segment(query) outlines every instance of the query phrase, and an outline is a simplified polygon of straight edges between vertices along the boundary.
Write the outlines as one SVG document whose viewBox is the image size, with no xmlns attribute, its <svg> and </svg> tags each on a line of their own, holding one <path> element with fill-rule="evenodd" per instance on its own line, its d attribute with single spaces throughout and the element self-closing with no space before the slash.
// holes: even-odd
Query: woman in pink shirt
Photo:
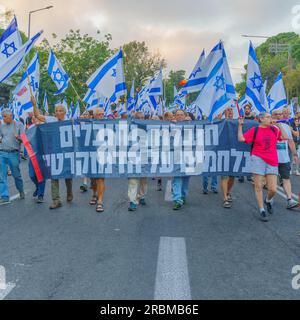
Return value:
<svg viewBox="0 0 300 320">
<path fill-rule="evenodd" d="M 245 133 L 243 135 L 243 130 L 242 128 L 244 121 L 243 117 L 239 119 L 238 135 L 238 141 L 252 144 L 251 155 L 251 165 L 254 178 L 255 192 L 260 211 L 260 216 L 262 221 L 267 222 L 268 220 L 264 207 L 263 194 L 263 183 L 265 178 L 268 189 L 268 194 L 265 201 L 269 215 L 273 213 L 273 199 L 277 192 L 278 159 L 277 148 L 277 141 L 286 140 L 287 136 L 284 130 L 279 123 L 274 123 L 269 113 L 261 113 L 259 116 L 259 127 L 254 127 Z"/>
</svg>

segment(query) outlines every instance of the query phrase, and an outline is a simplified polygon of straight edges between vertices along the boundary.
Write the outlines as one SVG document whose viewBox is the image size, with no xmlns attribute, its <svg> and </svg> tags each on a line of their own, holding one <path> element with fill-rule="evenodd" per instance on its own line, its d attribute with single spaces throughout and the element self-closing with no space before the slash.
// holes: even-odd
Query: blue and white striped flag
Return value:
<svg viewBox="0 0 300 320">
<path fill-rule="evenodd" d="M 100 93 L 104 96 L 111 100 L 113 100 L 122 95 L 126 94 L 126 86 L 124 78 L 123 57 L 122 49 L 121 49 L 110 58 L 96 70 L 92 76 L 88 79 L 87 84 L 90 89 Z"/>
<path fill-rule="evenodd" d="M 57 95 L 63 93 L 68 87 L 68 86 L 70 79 L 69 75 L 67 74 L 56 57 L 51 48 L 50 50 L 48 62 L 47 69 L 49 75 L 55 84 L 58 90 L 54 95 Z"/>
<path fill-rule="evenodd" d="M 47 96 L 47 92 L 45 91 L 43 102 L 43 108 L 46 113 L 49 113 L 49 110 Z"/>
<path fill-rule="evenodd" d="M 0 63 L 0 83 L 1 83 L 17 72 L 22 65 L 25 58 L 30 51 L 30 50 L 33 46 L 42 33 L 44 31 L 41 31 L 29 40 L 18 50 L 7 59 L 5 61 L 1 60 Z"/>
<path fill-rule="evenodd" d="M 160 72 L 150 80 L 148 87 L 148 95 L 151 96 L 162 96 L 163 94 L 163 81 L 162 70 L 160 70 Z"/>
<path fill-rule="evenodd" d="M 203 72 L 203 68 L 205 64 L 205 52 L 204 49 L 194 68 L 187 82 L 181 91 L 185 94 L 202 91 L 201 90 L 205 82 L 206 76 Z"/>
<path fill-rule="evenodd" d="M 13 95 L 18 104 L 21 108 L 19 115 L 22 116 L 26 112 L 32 111 L 33 105 L 31 101 L 31 91 L 36 99 L 38 98 L 40 74 L 39 69 L 39 56 L 37 52 L 34 57 L 31 61 L 27 69 L 23 75 L 21 80 L 13 92 Z"/>
<path fill-rule="evenodd" d="M 270 112 L 274 111 L 272 110 L 280 109 L 287 105 L 288 101 L 287 100 L 285 89 L 282 77 L 282 73 L 280 72 L 274 83 L 274 84 L 271 89 L 267 98 Z"/>
<path fill-rule="evenodd" d="M 265 91 L 264 82 L 261 75 L 259 64 L 254 47 L 250 41 L 249 51 L 248 66 L 247 73 L 246 94 L 246 98 L 251 104 L 253 108 L 255 113 L 268 112 L 267 100 Z"/>
<path fill-rule="evenodd" d="M 18 29 L 17 21 L 16 17 L 14 17 L 7 29 L 4 31 L 0 38 L 0 64 L 7 60 L 8 58 L 21 48 L 22 44 L 22 40 Z"/>
<path fill-rule="evenodd" d="M 72 113 L 71 118 L 74 119 L 78 119 L 80 116 L 80 107 L 79 102 L 78 100 L 72 109 Z"/>
<path fill-rule="evenodd" d="M 227 107 L 231 105 L 232 101 L 236 98 L 235 90 L 230 73 L 226 55 L 222 42 L 220 42 L 212 51 L 209 56 L 210 60 L 206 59 L 213 65 L 207 65 L 206 63 L 205 70 L 211 70 L 205 82 L 204 86 L 195 102 L 199 106 L 201 106 L 202 112 L 207 115 L 211 122 L 216 116 L 224 111 Z"/>
<path fill-rule="evenodd" d="M 127 112 L 130 113 L 134 110 L 135 104 L 134 94 L 135 92 L 135 82 L 133 79 L 132 84 L 131 90 L 127 99 Z"/>
</svg>

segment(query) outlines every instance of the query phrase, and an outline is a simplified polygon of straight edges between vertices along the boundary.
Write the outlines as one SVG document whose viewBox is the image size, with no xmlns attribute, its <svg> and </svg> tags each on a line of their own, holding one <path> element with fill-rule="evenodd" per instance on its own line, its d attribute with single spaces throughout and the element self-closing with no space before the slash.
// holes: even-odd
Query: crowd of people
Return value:
<svg viewBox="0 0 300 320">
<path fill-rule="evenodd" d="M 252 176 L 246 176 L 247 180 L 253 183 L 261 220 L 267 222 L 274 211 L 274 198 L 277 192 L 278 181 L 283 188 L 287 199 L 287 209 L 294 209 L 298 207 L 298 202 L 293 199 L 290 175 L 294 174 L 299 176 L 300 138 L 300 123 L 299 118 L 291 119 L 288 108 L 273 111 L 272 114 L 264 113 L 256 115 L 251 112 L 251 106 L 247 105 L 244 109 L 244 117 L 240 117 L 237 136 L 238 141 L 251 145 L 251 170 Z M 56 105 L 54 116 L 43 115 L 37 107 L 33 97 L 33 112 L 28 114 L 26 121 L 15 121 L 11 109 L 3 109 L 2 114 L 3 120 L 0 126 L 0 205 L 10 204 L 10 200 L 7 175 L 11 174 L 14 180 L 21 199 L 25 199 L 24 186 L 20 166 L 22 134 L 33 125 L 66 120 L 66 108 L 62 105 Z M 105 178 L 84 178 L 80 187 L 81 192 L 88 192 L 91 188 L 91 197 L 89 204 L 95 207 L 97 213 L 104 213 Z M 141 177 L 139 178 L 128 178 L 128 211 L 137 211 L 139 205 L 146 206 L 147 184 L 147 178 Z M 172 177 L 171 190 L 173 202 L 173 210 L 180 210 L 185 206 L 189 191 L 189 183 L 190 177 Z M 245 183 L 245 177 L 221 176 L 220 181 L 220 188 L 222 192 L 223 204 L 224 209 L 231 209 L 233 201 L 232 193 L 236 179 L 241 183 Z M 35 186 L 33 195 L 37 203 L 43 203 L 46 181 L 39 182 L 29 157 L 27 157 L 30 177 Z M 195 120 L 194 115 L 179 109 L 173 112 L 168 111 L 161 117 L 150 117 L 149 119 L 166 121 L 181 122 Z M 50 206 L 52 210 L 60 208 L 62 204 L 60 192 L 60 180 L 51 179 L 51 192 L 52 202 Z M 218 176 L 202 178 L 204 196 L 209 193 L 209 182 L 211 191 L 215 194 L 219 194 L 219 180 Z M 105 119 L 104 109 L 96 108 L 96 109 L 82 112 L 81 119 Z M 73 179 L 65 179 L 67 202 L 73 202 Z M 224 113 L 219 115 L 216 119 L 233 119 L 233 108 L 227 108 Z M 259 123 L 255 125 L 245 133 L 243 126 L 245 120 L 253 120 Z M 131 116 L 136 119 L 145 119 L 145 115 L 140 112 L 136 112 Z M 162 179 L 157 177 L 157 190 L 162 191 Z M 116 111 L 107 118 L 112 119 L 120 118 Z M 267 189 L 267 196 L 263 199 L 263 189 Z M 128 115 L 123 115 L 124 120 Z"/>
</svg>

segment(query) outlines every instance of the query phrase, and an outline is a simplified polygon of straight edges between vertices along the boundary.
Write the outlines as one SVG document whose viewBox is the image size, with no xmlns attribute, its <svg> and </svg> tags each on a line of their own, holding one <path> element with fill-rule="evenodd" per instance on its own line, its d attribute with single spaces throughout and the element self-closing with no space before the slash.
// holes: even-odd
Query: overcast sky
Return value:
<svg viewBox="0 0 300 320">
<path fill-rule="evenodd" d="M 207 53 L 220 38 L 224 41 L 227 54 L 233 78 L 235 82 L 240 80 L 240 75 L 243 65 L 247 63 L 248 45 L 249 40 L 241 37 L 242 34 L 259 35 L 274 35 L 280 32 L 294 31 L 300 33 L 292 28 L 292 8 L 297 5 L 297 1 L 291 0 L 272 1 L 268 0 L 205 0 L 117 0 L 0 0 L 0 5 L 14 10 L 17 16 L 20 29 L 27 32 L 28 16 L 28 11 L 51 5 L 55 6 L 52 10 L 35 13 L 32 17 L 31 29 L 33 34 L 43 28 L 45 37 L 49 38 L 53 32 L 62 38 L 71 28 L 78 29 L 95 37 L 97 28 L 104 34 L 111 33 L 113 38 L 112 45 L 116 47 L 133 40 L 145 40 L 152 52 L 159 51 L 167 61 L 169 70 L 185 69 L 189 74 L 204 47 Z M 254 45 L 258 45 L 264 40 L 258 39 L 253 39 Z"/>
</svg>

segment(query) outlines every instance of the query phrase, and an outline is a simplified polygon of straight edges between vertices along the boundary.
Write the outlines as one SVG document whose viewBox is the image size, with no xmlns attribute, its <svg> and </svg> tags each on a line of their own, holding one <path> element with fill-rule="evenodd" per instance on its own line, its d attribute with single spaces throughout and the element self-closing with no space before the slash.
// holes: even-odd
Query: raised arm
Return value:
<svg viewBox="0 0 300 320">
<path fill-rule="evenodd" d="M 238 133 L 238 141 L 241 142 L 245 142 L 245 139 L 243 133 L 243 127 L 242 129 L 244 122 L 244 118 L 239 118 Z"/>
<path fill-rule="evenodd" d="M 43 123 L 46 122 L 45 116 L 41 115 L 39 109 L 38 110 L 36 100 L 32 95 L 31 98 L 31 102 L 33 103 L 33 107 L 34 117 L 39 120 L 39 121 Z"/>
</svg>

